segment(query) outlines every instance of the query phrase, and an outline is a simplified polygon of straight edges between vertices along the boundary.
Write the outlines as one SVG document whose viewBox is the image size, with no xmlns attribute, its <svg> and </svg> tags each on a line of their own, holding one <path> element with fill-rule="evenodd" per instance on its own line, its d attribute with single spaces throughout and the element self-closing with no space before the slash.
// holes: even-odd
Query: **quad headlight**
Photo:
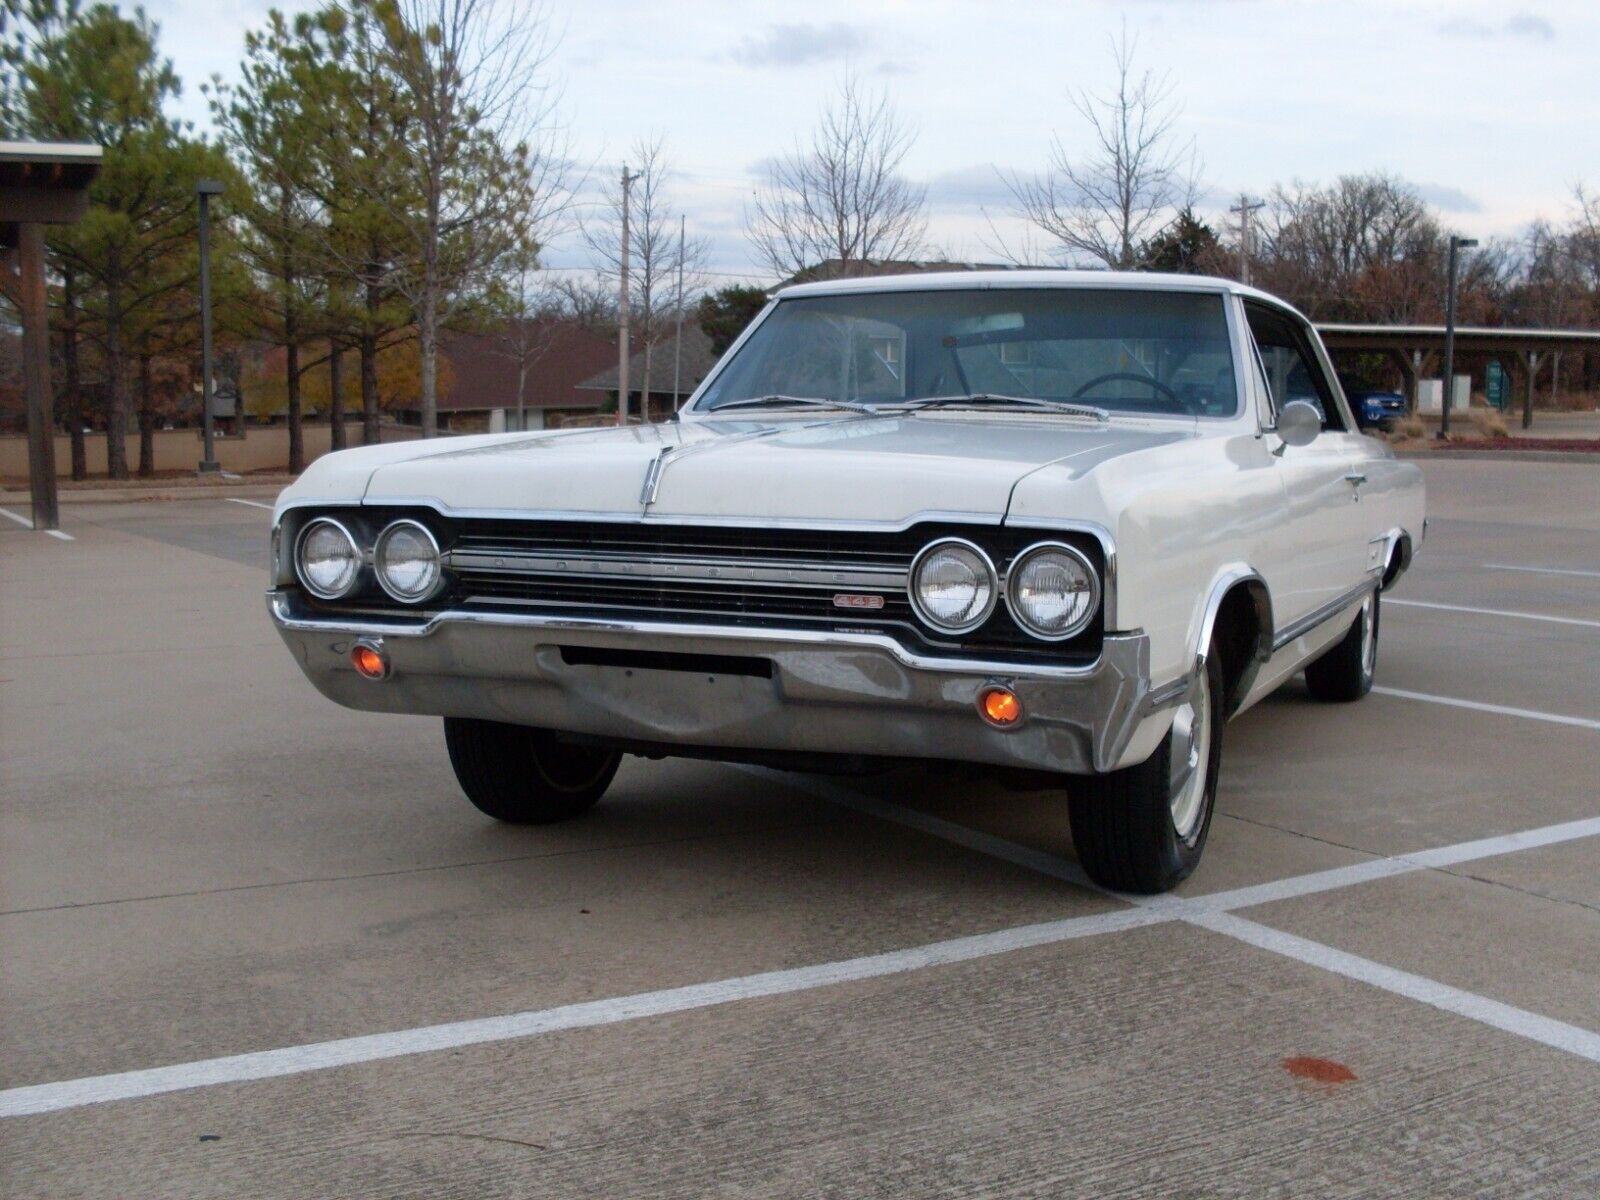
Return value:
<svg viewBox="0 0 1600 1200">
<path fill-rule="evenodd" d="M 436 593 L 443 579 L 442 557 L 437 541 L 425 526 L 415 520 L 401 519 L 391 523 L 380 533 L 374 548 L 374 570 L 380 585 L 389 596 L 403 603 L 413 604 L 422 602 Z"/>
<path fill-rule="evenodd" d="M 341 523 L 330 518 L 318 518 L 308 523 L 302 531 L 296 545 L 295 568 L 302 585 L 313 595 L 324 600 L 338 599 L 352 592 L 358 580 L 362 563 L 362 553 L 350 531 Z"/>
<path fill-rule="evenodd" d="M 910 597 L 915 611 L 926 623 L 943 632 L 962 633 L 978 628 L 988 619 L 998 599 L 999 587 L 993 564 L 979 547 L 960 539 L 947 539 L 932 543 L 923 549 L 913 564 L 910 579 Z"/>
<path fill-rule="evenodd" d="M 1088 625 L 1100 603 L 1100 583 L 1096 572 L 1085 556 L 1073 547 L 1059 543 L 1041 543 L 1023 551 L 1011 566 L 1007 581 L 1007 599 L 1013 616 L 1021 626 L 1036 637 L 1049 640 L 1062 640 L 1076 635 Z"/>
</svg>

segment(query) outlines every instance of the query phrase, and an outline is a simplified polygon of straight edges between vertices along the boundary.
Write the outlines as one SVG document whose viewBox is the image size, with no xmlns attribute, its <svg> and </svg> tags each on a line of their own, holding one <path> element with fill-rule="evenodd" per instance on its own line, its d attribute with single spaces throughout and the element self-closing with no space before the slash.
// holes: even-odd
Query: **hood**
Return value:
<svg viewBox="0 0 1600 1200">
<path fill-rule="evenodd" d="M 899 522 L 928 511 L 1004 517 L 1015 485 L 1029 474 L 1058 463 L 1082 475 L 1110 458 L 1193 434 L 1166 428 L 1104 426 L 1037 417 L 971 419 L 950 414 L 767 421 L 706 421 L 478 439 L 458 446 L 433 442 L 425 455 L 377 464 L 366 489 L 366 503 L 433 501 L 455 510 L 639 513 L 662 517 L 739 517 L 785 520 Z M 660 463 L 654 499 L 647 507 L 641 500 L 647 478 L 658 459 Z"/>
</svg>

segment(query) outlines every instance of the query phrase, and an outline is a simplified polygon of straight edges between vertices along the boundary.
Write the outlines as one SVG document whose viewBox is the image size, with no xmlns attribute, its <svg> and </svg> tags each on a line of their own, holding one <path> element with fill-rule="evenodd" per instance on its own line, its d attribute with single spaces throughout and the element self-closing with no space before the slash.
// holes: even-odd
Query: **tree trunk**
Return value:
<svg viewBox="0 0 1600 1200">
<path fill-rule="evenodd" d="M 291 474 L 298 475 L 304 468 L 304 457 L 301 397 L 300 393 L 301 373 L 299 365 L 299 346 L 291 342 L 286 347 L 286 372 L 287 414 L 289 438 L 289 456 L 288 469 Z"/>
<path fill-rule="evenodd" d="M 83 427 L 82 399 L 74 273 L 70 269 L 63 272 L 63 298 L 65 314 L 63 333 L 64 390 L 63 401 L 63 413 L 68 429 L 71 452 L 71 479 L 82 480 L 87 476 L 86 444 Z"/>
<path fill-rule="evenodd" d="M 419 333 L 421 368 L 421 401 L 422 437 L 431 439 L 437 432 L 437 349 L 439 286 L 439 249 L 440 201 L 437 185 L 430 189 L 427 204 L 427 232 L 424 241 L 424 262 L 423 285 L 419 318 Z"/>
<path fill-rule="evenodd" d="M 140 436 L 137 475 L 142 478 L 151 478 L 155 474 L 153 433 L 155 416 L 153 406 L 151 375 L 151 354 L 142 352 L 139 357 L 139 370 L 138 423 Z"/>
<path fill-rule="evenodd" d="M 650 408 L 652 355 L 653 347 L 650 335 L 647 331 L 644 341 L 644 351 L 643 374 L 641 382 L 641 418 L 646 424 L 651 422 Z"/>
<path fill-rule="evenodd" d="M 330 342 L 329 375 L 330 397 L 330 446 L 332 450 L 341 450 L 346 448 L 347 442 L 344 401 L 342 387 L 342 360 L 343 348 Z"/>
<path fill-rule="evenodd" d="M 128 425 L 128 398 L 122 358 L 120 287 L 115 274 L 115 263 L 107 290 L 105 367 L 107 378 L 107 424 L 106 428 L 108 477 L 115 480 L 125 480 L 129 478 L 125 439 Z"/>
<path fill-rule="evenodd" d="M 369 445 L 378 443 L 380 439 L 377 364 L 377 338 L 372 332 L 363 332 L 360 339 L 359 352 L 359 366 L 363 427 L 363 443 Z"/>
</svg>

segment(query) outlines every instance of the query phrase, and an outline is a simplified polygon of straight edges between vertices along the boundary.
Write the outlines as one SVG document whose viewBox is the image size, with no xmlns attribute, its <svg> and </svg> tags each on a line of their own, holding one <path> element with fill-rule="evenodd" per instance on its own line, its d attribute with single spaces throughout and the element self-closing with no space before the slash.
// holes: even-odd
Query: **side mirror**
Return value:
<svg viewBox="0 0 1600 1200">
<path fill-rule="evenodd" d="M 1286 403 L 1278 415 L 1276 431 L 1283 444 L 1279 451 L 1288 446 L 1304 446 L 1310 444 L 1322 430 L 1322 418 L 1315 405 L 1303 400 L 1297 400 Z"/>
</svg>

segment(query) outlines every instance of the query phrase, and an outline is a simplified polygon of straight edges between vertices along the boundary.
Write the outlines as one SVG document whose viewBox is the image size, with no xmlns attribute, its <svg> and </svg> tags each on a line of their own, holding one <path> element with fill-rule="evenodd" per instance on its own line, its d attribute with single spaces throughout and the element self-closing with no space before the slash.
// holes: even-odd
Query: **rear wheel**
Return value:
<svg viewBox="0 0 1600 1200">
<path fill-rule="evenodd" d="M 1365 600 L 1355 621 L 1343 639 L 1306 668 L 1306 680 L 1309 692 L 1316 700 L 1332 702 L 1351 702 L 1366 696 L 1373 686 L 1379 630 L 1379 594 L 1374 590 Z"/>
<path fill-rule="evenodd" d="M 1200 861 L 1213 813 L 1220 762 L 1225 693 L 1219 656 L 1213 648 L 1202 676 L 1176 712 L 1171 730 L 1153 755 L 1143 763 L 1106 774 L 1072 780 L 1069 789 L 1069 812 L 1073 837 L 1080 862 L 1093 881 L 1111 890 L 1147 894 L 1167 891 L 1186 878 Z"/>
<path fill-rule="evenodd" d="M 591 808 L 607 789 L 618 768 L 621 752 L 566 743 L 549 731 L 483 720 L 445 717 L 444 722 L 446 745 L 458 782 L 473 805 L 494 819 L 517 824 L 546 824 L 571 818 Z"/>
</svg>

